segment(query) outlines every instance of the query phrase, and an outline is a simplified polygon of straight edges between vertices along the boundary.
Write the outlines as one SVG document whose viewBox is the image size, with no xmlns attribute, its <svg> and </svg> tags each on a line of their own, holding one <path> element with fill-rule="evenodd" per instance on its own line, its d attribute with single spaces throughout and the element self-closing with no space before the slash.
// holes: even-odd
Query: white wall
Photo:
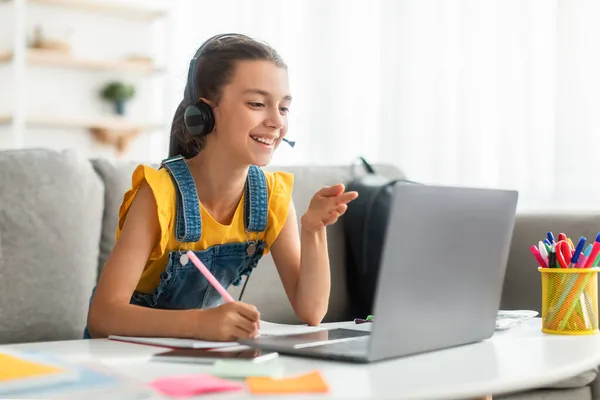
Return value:
<svg viewBox="0 0 600 400">
<path fill-rule="evenodd" d="M 141 137 L 125 158 L 157 160 L 167 155 L 170 120 L 183 92 L 189 60 L 201 43 L 218 32 L 242 32 L 270 42 L 289 64 L 290 84 L 294 99 L 290 115 L 289 135 L 298 141 L 295 149 L 282 146 L 276 153 L 272 164 L 348 164 L 361 154 L 375 162 L 391 162 L 404 170 L 411 179 L 429 183 L 509 188 L 519 190 L 522 209 L 595 209 L 600 200 L 600 190 L 595 183 L 596 160 L 599 146 L 600 104 L 595 97 L 600 87 L 599 74 L 600 59 L 595 39 L 599 32 L 600 1 L 594 0 L 532 0 L 524 1 L 476 0 L 441 2 L 434 0 L 218 0 L 180 0 L 170 3 L 174 14 L 164 46 L 156 45 L 169 61 L 164 100 L 152 102 L 156 92 L 149 86 L 129 107 L 132 117 L 164 120 L 165 129 Z M 49 10 L 31 13 L 30 27 L 35 19 L 48 21 L 47 33 L 63 34 L 66 26 L 77 28 L 72 40 L 76 55 L 118 57 L 124 52 L 149 46 L 150 28 L 140 23 L 65 11 Z M 55 112 L 108 113 L 107 106 L 94 96 L 99 86 L 113 74 L 37 69 L 32 70 L 30 84 L 38 90 L 27 90 L 30 110 L 46 109 Z M 52 132 L 39 130 L 24 142 L 29 146 L 76 147 L 87 155 L 110 156 L 113 152 L 94 143 L 86 132 Z M 0 108 L 11 104 L 7 68 L 0 65 Z M 0 44 L 9 42 L 7 28 L 6 3 L 0 3 Z M 0 126 L 0 147 L 5 143 L 6 129 Z"/>
<path fill-rule="evenodd" d="M 12 8 L 8 3 L 0 2 L 0 51 L 8 49 L 12 46 L 13 40 L 13 31 L 12 26 L 15 25 L 11 22 Z M 12 77 L 10 64 L 0 63 L 0 116 L 5 114 L 10 110 L 11 106 L 12 93 L 11 78 Z M 0 123 L 0 147 L 3 143 L 3 139 L 6 140 L 6 130 Z"/>
<path fill-rule="evenodd" d="M 103 85 L 112 80 L 119 79 L 135 85 L 136 95 L 127 105 L 127 118 L 145 123 L 166 123 L 164 92 L 170 74 L 140 74 L 112 71 L 98 71 L 40 66 L 29 66 L 26 71 L 25 86 L 11 89 L 10 83 L 14 78 L 12 64 L 0 65 L 0 116 L 14 107 L 14 90 L 24 90 L 27 115 L 35 117 L 75 118 L 100 118 L 113 116 L 113 106 L 100 98 L 99 91 Z M 91 60 L 119 60 L 134 54 L 153 56 L 158 66 L 165 64 L 165 36 L 168 32 L 165 19 L 153 21 L 139 21 L 66 8 L 29 4 L 26 9 L 26 33 L 29 41 L 36 25 L 41 25 L 45 37 L 67 40 L 72 46 L 72 58 Z M 85 129 L 45 128 L 27 128 L 23 142 L 24 147 L 75 148 L 83 155 L 92 157 L 99 156 L 113 158 L 118 156 L 113 148 L 97 143 Z M 143 159 L 160 156 L 161 146 L 167 133 L 164 129 L 142 133 L 122 158 Z M 0 9 L 0 50 L 11 49 L 15 30 L 13 20 L 13 4 L 1 4 Z M 6 147 L 9 128 L 0 125 L 0 146 Z M 130 1 L 113 1 L 123 4 L 143 2 Z"/>
</svg>

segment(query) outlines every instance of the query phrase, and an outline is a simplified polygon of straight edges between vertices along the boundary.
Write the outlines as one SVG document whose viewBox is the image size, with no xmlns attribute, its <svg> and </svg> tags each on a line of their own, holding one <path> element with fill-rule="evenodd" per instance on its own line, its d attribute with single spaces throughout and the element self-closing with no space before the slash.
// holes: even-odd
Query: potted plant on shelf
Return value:
<svg viewBox="0 0 600 400">
<path fill-rule="evenodd" d="M 129 85 L 118 81 L 110 82 L 102 88 L 101 93 L 102 98 L 106 100 L 114 103 L 115 109 L 116 114 L 121 115 L 121 116 L 125 114 L 125 105 L 126 101 L 132 98 L 135 93 L 135 89 L 133 85 Z"/>
</svg>

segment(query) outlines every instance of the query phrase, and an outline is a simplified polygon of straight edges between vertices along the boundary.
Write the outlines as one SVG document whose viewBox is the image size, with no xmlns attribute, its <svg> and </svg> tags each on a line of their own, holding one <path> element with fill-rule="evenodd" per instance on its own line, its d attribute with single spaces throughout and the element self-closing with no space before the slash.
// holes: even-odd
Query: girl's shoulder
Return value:
<svg viewBox="0 0 600 400">
<path fill-rule="evenodd" d="M 175 187 L 168 171 L 164 168 L 158 169 L 144 164 L 140 164 L 133 170 L 131 181 L 131 186 L 124 196 L 124 206 L 128 201 L 132 201 L 142 185 L 147 185 L 152 193 L 157 203 L 157 205 L 168 199 L 168 203 L 172 203 L 173 196 L 175 193 Z"/>
<path fill-rule="evenodd" d="M 293 188 L 294 180 L 294 176 L 292 173 L 281 171 L 264 171 L 265 176 L 268 190 L 270 195 L 273 194 L 291 194 Z"/>
<path fill-rule="evenodd" d="M 281 171 L 264 171 L 267 185 L 268 195 L 268 211 L 267 230 L 265 238 L 267 245 L 265 251 L 268 252 L 271 246 L 279 235 L 286 221 L 289 212 L 290 204 L 292 200 L 292 196 L 294 181 L 294 174 Z"/>
<path fill-rule="evenodd" d="M 271 213 L 282 214 L 285 220 L 291 199 L 294 183 L 294 175 L 290 173 L 281 171 L 265 171 L 265 175 L 269 201 L 269 212 Z"/>
<path fill-rule="evenodd" d="M 125 193 L 119 210 L 117 235 L 117 239 L 123 226 L 128 212 L 139 191 L 142 186 L 147 186 L 156 206 L 156 212 L 161 232 L 159 243 L 157 245 L 150 257 L 151 259 L 158 257 L 168 242 L 170 229 L 172 219 L 176 205 L 174 201 L 176 197 L 175 187 L 168 171 L 164 168 L 158 169 L 148 165 L 140 164 L 133 170 L 131 181 L 131 186 Z"/>
</svg>

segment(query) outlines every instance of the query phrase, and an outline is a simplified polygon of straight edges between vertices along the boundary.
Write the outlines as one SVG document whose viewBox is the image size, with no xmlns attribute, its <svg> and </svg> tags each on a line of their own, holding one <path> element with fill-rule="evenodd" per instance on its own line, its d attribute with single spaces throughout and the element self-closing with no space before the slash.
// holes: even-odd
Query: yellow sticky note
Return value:
<svg viewBox="0 0 600 400">
<path fill-rule="evenodd" d="M 303 375 L 293 377 L 285 378 L 251 377 L 247 378 L 246 382 L 251 393 L 255 394 L 298 393 L 327 393 L 328 387 L 319 371 L 314 371 Z"/>
<path fill-rule="evenodd" d="M 37 378 L 43 376 L 63 373 L 64 369 L 53 366 L 42 364 L 22 359 L 12 355 L 0 353 L 0 383 L 8 382 L 14 380 L 29 378 Z"/>
</svg>

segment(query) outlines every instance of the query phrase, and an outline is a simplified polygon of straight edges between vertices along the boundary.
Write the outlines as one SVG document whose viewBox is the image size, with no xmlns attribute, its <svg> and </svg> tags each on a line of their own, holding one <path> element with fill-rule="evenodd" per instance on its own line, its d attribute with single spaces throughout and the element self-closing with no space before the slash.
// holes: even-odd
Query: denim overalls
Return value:
<svg viewBox="0 0 600 400">
<path fill-rule="evenodd" d="M 199 241 L 202 233 L 202 225 L 199 202 L 195 182 L 183 157 L 176 156 L 163 161 L 161 166 L 168 170 L 174 182 L 177 194 L 175 236 L 180 245 L 179 249 L 170 252 L 165 271 L 161 273 L 159 286 L 150 294 L 134 292 L 130 303 L 142 306 L 163 309 L 182 309 L 209 308 L 219 305 L 222 298 L 191 261 L 184 260 L 181 256 L 188 250 L 186 244 Z M 246 281 L 262 256 L 266 243 L 258 239 L 258 235 L 266 230 L 268 209 L 268 194 L 264 172 L 259 167 L 250 166 L 246 181 L 244 197 L 244 221 L 247 238 L 246 242 L 219 244 L 202 251 L 193 251 L 220 283 L 226 288 L 232 284 L 239 285 L 243 276 L 247 275 Z M 85 327 L 84 338 L 90 339 L 89 330 Z"/>
</svg>

